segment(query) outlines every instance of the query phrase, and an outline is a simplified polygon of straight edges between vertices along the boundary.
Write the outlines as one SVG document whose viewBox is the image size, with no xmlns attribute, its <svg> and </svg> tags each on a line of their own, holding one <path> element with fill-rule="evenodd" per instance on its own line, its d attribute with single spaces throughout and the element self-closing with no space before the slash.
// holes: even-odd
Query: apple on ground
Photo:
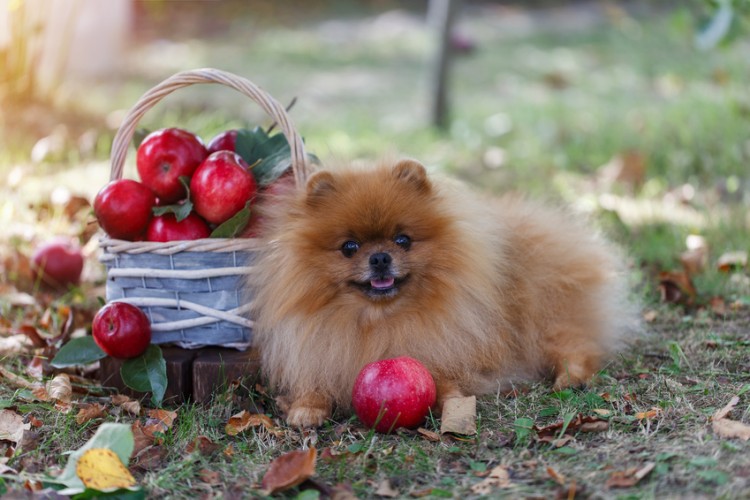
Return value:
<svg viewBox="0 0 750 500">
<path fill-rule="evenodd" d="M 194 133 L 178 128 L 166 128 L 150 133 L 139 146 L 136 159 L 137 169 L 142 182 L 152 190 L 159 198 L 161 202 L 167 204 L 176 202 L 185 197 L 187 193 L 179 178 L 183 176 L 190 177 L 203 160 L 207 157 L 208 153 L 202 142 Z"/>
<path fill-rule="evenodd" d="M 57 238 L 36 247 L 32 254 L 31 263 L 32 275 L 35 282 L 39 281 L 55 289 L 66 289 L 70 286 L 79 284 L 84 263 L 84 259 L 80 247 L 68 239 L 62 238 Z"/>
<path fill-rule="evenodd" d="M 219 151 L 210 155 L 196 170 L 191 178 L 190 187 L 191 196 L 195 211 L 210 223 L 219 224 L 229 219 L 245 206 L 248 201 L 254 199 L 257 192 L 257 184 L 246 163 L 238 154 L 228 151 Z"/>
<path fill-rule="evenodd" d="M 133 241 L 143 235 L 152 217 L 152 210 L 156 203 L 156 198 L 152 190 L 141 183 L 130 179 L 121 179 L 109 182 L 99 191 L 94 200 L 94 212 L 99 224 L 110 237 Z"/>
<path fill-rule="evenodd" d="M 233 129 L 224 131 L 218 134 L 210 140 L 207 146 L 208 153 L 211 154 L 218 151 L 229 151 L 236 152 L 236 142 L 238 131 Z"/>
<path fill-rule="evenodd" d="M 354 383 L 352 394 L 352 404 L 358 418 L 368 427 L 382 433 L 387 433 L 398 428 L 416 428 L 422 424 L 436 400 L 436 387 L 431 374 L 423 364 L 415 359 L 407 356 L 378 360 L 366 365 L 360 372 Z"/>
<path fill-rule="evenodd" d="M 193 240 L 197 239 L 208 238 L 211 232 L 209 227 L 205 221 L 199 216 L 192 211 L 185 219 L 178 221 L 174 213 L 168 213 L 153 217 L 146 231 L 146 241 L 163 242 L 182 240 Z"/>
<path fill-rule="evenodd" d="M 92 323 L 92 334 L 95 342 L 105 353 L 114 358 L 132 358 L 141 355 L 148 347 L 151 341 L 152 332 L 150 323 L 145 313 L 136 306 L 123 302 L 113 302 L 106 305 L 97 312 Z"/>
</svg>

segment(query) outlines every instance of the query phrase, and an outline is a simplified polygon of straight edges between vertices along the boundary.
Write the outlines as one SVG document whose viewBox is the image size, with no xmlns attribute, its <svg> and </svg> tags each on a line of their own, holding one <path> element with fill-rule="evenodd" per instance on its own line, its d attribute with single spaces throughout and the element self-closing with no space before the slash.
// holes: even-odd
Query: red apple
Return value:
<svg viewBox="0 0 750 500">
<path fill-rule="evenodd" d="M 35 281 L 39 280 L 50 287 L 57 289 L 64 289 L 79 283 L 84 263 L 84 259 L 80 247 L 69 240 L 60 238 L 39 245 L 32 254 L 31 265 L 32 274 Z"/>
<path fill-rule="evenodd" d="M 178 178 L 182 176 L 190 177 L 196 169 L 206 157 L 208 153 L 201 140 L 195 135 L 185 130 L 177 128 L 166 128 L 150 133 L 139 146 L 136 159 L 138 172 L 143 183 L 151 189 L 159 197 L 161 202 L 166 204 L 176 202 L 186 196 L 185 189 Z"/>
<path fill-rule="evenodd" d="M 137 307 L 124 302 L 113 302 L 106 305 L 98 311 L 93 320 L 92 327 L 93 338 L 98 346 L 111 357 L 118 358 L 132 358 L 141 355 L 148 347 L 151 341 L 152 332 L 149 320 L 145 313 Z"/>
<path fill-rule="evenodd" d="M 210 223 L 220 224 L 230 218 L 243 208 L 247 202 L 255 197 L 257 190 L 257 184 L 245 161 L 238 154 L 228 151 L 219 151 L 210 155 L 195 171 L 190 183 L 190 191 L 195 211 Z"/>
<path fill-rule="evenodd" d="M 181 240 L 193 240 L 209 237 L 211 231 L 205 221 L 195 213 L 191 213 L 184 219 L 178 222 L 174 213 L 166 213 L 166 214 L 154 217 L 151 221 L 146 232 L 146 241 L 167 242 Z"/>
<path fill-rule="evenodd" d="M 352 403 L 356 414 L 365 425 L 383 434 L 400 427 L 415 428 L 422 424 L 436 400 L 436 388 L 433 378 L 425 366 L 414 358 L 404 356 L 371 362 L 362 369 L 354 383 L 352 394 Z"/>
<path fill-rule="evenodd" d="M 209 141 L 207 148 L 209 154 L 223 150 L 235 152 L 236 150 L 236 140 L 238 132 L 237 130 L 228 130 L 218 134 Z"/>
<path fill-rule="evenodd" d="M 156 198 L 153 192 L 142 183 L 129 179 L 121 179 L 110 182 L 102 188 L 96 196 L 94 202 L 94 212 L 99 224 L 110 237 L 127 240 L 135 240 L 144 234 L 152 215 L 152 209 L 156 203 Z"/>
</svg>

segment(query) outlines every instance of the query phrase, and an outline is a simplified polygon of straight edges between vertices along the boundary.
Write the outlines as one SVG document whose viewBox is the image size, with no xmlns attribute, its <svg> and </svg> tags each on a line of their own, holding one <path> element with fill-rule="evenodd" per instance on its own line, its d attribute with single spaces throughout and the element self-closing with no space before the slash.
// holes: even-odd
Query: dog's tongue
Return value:
<svg viewBox="0 0 750 500">
<path fill-rule="evenodd" d="M 392 287 L 395 281 L 393 277 L 385 279 L 371 279 L 371 287 L 375 289 L 387 289 Z"/>
</svg>

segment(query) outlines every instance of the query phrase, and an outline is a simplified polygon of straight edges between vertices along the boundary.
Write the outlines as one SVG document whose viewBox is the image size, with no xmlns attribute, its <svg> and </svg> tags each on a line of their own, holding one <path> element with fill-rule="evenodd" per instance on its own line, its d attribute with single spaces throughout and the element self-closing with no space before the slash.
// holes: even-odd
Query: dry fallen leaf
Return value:
<svg viewBox="0 0 750 500">
<path fill-rule="evenodd" d="M 207 469 L 203 469 L 199 471 L 199 478 L 205 483 L 212 485 L 217 485 L 222 483 L 221 478 L 221 473 Z"/>
<path fill-rule="evenodd" d="M 634 415 L 638 420 L 649 419 L 655 418 L 660 416 L 663 414 L 663 410 L 659 408 L 654 407 L 647 411 L 643 412 L 638 412 Z"/>
<path fill-rule="evenodd" d="M 119 394 L 116 394 L 111 397 L 112 404 L 121 408 L 125 411 L 135 416 L 140 415 L 142 409 L 139 400 L 134 400 L 127 396 Z"/>
<path fill-rule="evenodd" d="M 76 417 L 76 422 L 80 425 L 90 421 L 94 419 L 103 418 L 106 414 L 106 408 L 104 405 L 97 403 L 83 403 Z"/>
<path fill-rule="evenodd" d="M 312 476 L 315 472 L 315 465 L 317 454 L 316 448 L 310 448 L 306 450 L 300 450 L 289 452 L 279 457 L 272 461 L 262 480 L 262 488 L 266 494 L 272 494 L 292 488 L 300 484 Z"/>
<path fill-rule="evenodd" d="M 645 181 L 647 168 L 645 156 L 638 151 L 633 150 L 626 151 L 614 157 L 606 164 L 600 167 L 599 180 L 606 185 L 617 183 L 621 183 L 630 187 L 634 187 L 642 185 Z"/>
<path fill-rule="evenodd" d="M 669 303 L 686 303 L 690 305 L 697 295 L 697 292 L 688 273 L 684 271 L 664 271 L 659 274 L 659 288 L 662 302 Z"/>
<path fill-rule="evenodd" d="M 143 432 L 148 436 L 153 439 L 157 433 L 166 433 L 172 426 L 177 416 L 177 412 L 160 409 L 152 409 L 147 413 L 148 418 L 144 427 L 143 428 Z"/>
<path fill-rule="evenodd" d="M 78 461 L 76 469 L 76 473 L 87 488 L 91 488 L 102 491 L 103 490 L 121 488 L 127 488 L 135 485 L 136 481 L 117 455 L 112 450 L 104 448 L 92 448 L 83 453 Z"/>
<path fill-rule="evenodd" d="M 734 396 L 726 406 L 716 412 L 712 418 L 712 429 L 720 436 L 726 438 L 738 438 L 746 441 L 750 439 L 750 425 L 737 421 L 726 418 L 733 408 L 739 403 L 739 396 Z"/>
<path fill-rule="evenodd" d="M 631 468 L 625 471 L 616 471 L 611 474 L 605 485 L 608 488 L 626 488 L 634 486 L 637 484 L 655 468 L 656 464 L 653 462 L 647 462 L 644 466 Z"/>
<path fill-rule="evenodd" d="M 471 487 L 472 492 L 478 495 L 489 495 L 495 488 L 510 488 L 512 485 L 507 467 L 501 465 L 493 468 L 485 479 Z"/>
<path fill-rule="evenodd" d="M 0 440 L 10 441 L 17 444 L 21 442 L 25 431 L 30 429 L 31 424 L 23 422 L 23 417 L 14 411 L 6 409 L 2 409 L 0 412 Z"/>
<path fill-rule="evenodd" d="M 441 438 L 439 434 L 435 432 L 428 430 L 424 428 L 421 427 L 417 429 L 417 432 L 422 436 L 429 441 L 435 442 L 439 442 Z"/>
<path fill-rule="evenodd" d="M 382 497 L 389 498 L 395 498 L 400 496 L 400 492 L 392 487 L 391 483 L 388 479 L 384 479 L 379 483 L 375 492 L 375 495 Z"/>
<path fill-rule="evenodd" d="M 212 441 L 206 436 L 202 435 L 198 436 L 186 446 L 186 453 L 192 453 L 197 451 L 200 455 L 209 456 L 215 453 L 219 450 L 220 446 Z"/>
<path fill-rule="evenodd" d="M 442 410 L 440 434 L 450 433 L 465 435 L 471 435 L 476 434 L 476 396 L 468 396 L 470 397 L 449 398 L 445 400 Z"/>
<path fill-rule="evenodd" d="M 283 433 L 267 415 L 254 413 L 244 410 L 230 417 L 225 427 L 225 431 L 227 435 L 234 436 L 252 427 L 262 426 L 270 433 L 278 436 Z"/>
<path fill-rule="evenodd" d="M 64 374 L 59 374 L 49 381 L 46 385 L 46 390 L 49 397 L 56 401 L 67 403 L 71 402 L 72 396 L 72 387 L 69 376 L 63 373 Z"/>
<path fill-rule="evenodd" d="M 551 479 L 557 483 L 562 486 L 566 483 L 566 479 L 565 476 L 559 473 L 554 469 L 553 468 L 548 466 L 546 470 Z"/>
<path fill-rule="evenodd" d="M 719 296 L 715 296 L 710 299 L 709 305 L 711 312 L 719 316 L 724 316 L 727 314 L 728 310 L 725 300 Z"/>
</svg>

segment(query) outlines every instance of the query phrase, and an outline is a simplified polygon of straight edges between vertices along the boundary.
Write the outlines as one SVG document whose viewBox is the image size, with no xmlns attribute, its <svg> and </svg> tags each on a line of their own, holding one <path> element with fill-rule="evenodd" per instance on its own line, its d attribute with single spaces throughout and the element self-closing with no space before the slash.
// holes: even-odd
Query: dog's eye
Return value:
<svg viewBox="0 0 750 500">
<path fill-rule="evenodd" d="M 342 254 L 347 258 L 352 257 L 359 249 L 361 245 L 357 242 L 352 240 L 348 240 L 342 244 L 341 249 Z"/>
<path fill-rule="evenodd" d="M 393 240 L 395 244 L 401 247 L 405 250 L 409 249 L 411 245 L 411 238 L 408 236 L 404 234 L 400 234 L 396 236 L 395 236 L 394 240 Z"/>
</svg>

